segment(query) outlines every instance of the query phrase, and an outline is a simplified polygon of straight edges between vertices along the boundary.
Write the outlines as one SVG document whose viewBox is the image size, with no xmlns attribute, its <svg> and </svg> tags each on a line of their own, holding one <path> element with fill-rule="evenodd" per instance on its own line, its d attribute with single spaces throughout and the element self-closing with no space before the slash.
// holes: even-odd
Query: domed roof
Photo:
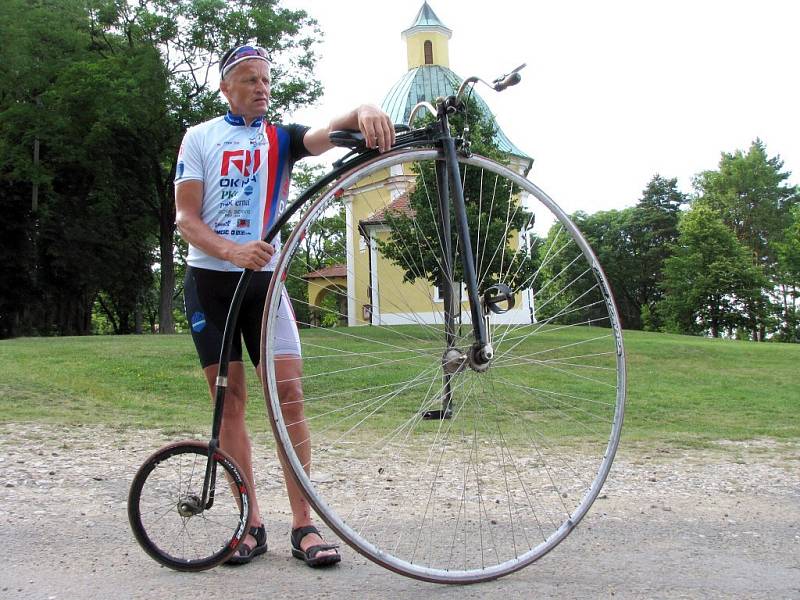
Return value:
<svg viewBox="0 0 800 600">
<path fill-rule="evenodd" d="M 448 68 L 440 65 L 423 65 L 410 70 L 391 88 L 382 103 L 382 107 L 395 123 L 406 123 L 413 107 L 419 102 L 424 101 L 433 103 L 436 98 L 454 94 L 463 80 Z M 519 157 L 532 163 L 532 158 L 515 146 L 497 125 L 497 131 L 495 135 L 495 142 L 500 150 Z M 486 102 L 474 91 L 472 97 L 476 102 L 484 116 L 493 121 L 494 117 Z"/>
</svg>

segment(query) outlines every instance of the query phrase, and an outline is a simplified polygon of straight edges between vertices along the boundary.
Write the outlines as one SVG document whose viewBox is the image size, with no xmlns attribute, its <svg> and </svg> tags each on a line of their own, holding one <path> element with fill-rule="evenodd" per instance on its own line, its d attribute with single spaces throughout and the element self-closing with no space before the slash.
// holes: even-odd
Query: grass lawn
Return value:
<svg viewBox="0 0 800 600">
<path fill-rule="evenodd" d="M 171 431 L 211 429 L 211 402 L 189 335 L 149 336 L 58 338 L 26 338 L 0 341 L 0 422 L 32 421 L 71 424 L 105 424 L 113 426 L 156 427 Z M 624 333 L 628 365 L 628 396 L 623 436 L 626 440 L 684 445 L 702 444 L 719 439 L 744 439 L 766 437 L 781 439 L 800 439 L 800 345 L 740 342 L 638 332 Z M 263 397 L 251 370 L 249 421 L 255 431 L 267 430 Z M 345 389 L 356 382 L 344 380 L 332 384 Z M 323 340 L 324 330 L 309 332 Z"/>
</svg>

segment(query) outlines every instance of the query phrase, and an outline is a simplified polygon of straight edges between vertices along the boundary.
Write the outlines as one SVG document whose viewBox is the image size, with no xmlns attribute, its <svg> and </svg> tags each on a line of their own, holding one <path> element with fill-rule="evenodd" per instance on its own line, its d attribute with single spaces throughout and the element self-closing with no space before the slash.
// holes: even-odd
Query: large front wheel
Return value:
<svg viewBox="0 0 800 600">
<path fill-rule="evenodd" d="M 356 550 L 391 570 L 424 580 L 450 583 L 489 580 L 522 568 L 554 548 L 585 515 L 607 477 L 619 439 L 625 396 L 625 361 L 620 324 L 604 273 L 578 229 L 552 200 L 510 166 L 479 157 L 459 158 L 481 307 L 494 353 L 488 365 L 472 359 L 473 331 L 455 217 L 447 244 L 435 166 L 443 160 L 437 150 L 410 150 L 384 155 L 342 177 L 309 206 L 284 246 L 265 307 L 262 358 L 270 416 L 280 450 L 308 498 L 323 519 Z M 281 326 L 276 314 L 289 295 L 300 327 L 303 361 L 304 413 L 290 422 L 281 413 L 275 364 Z M 313 475 L 301 459 L 309 447 L 313 455 Z M 449 268 L 444 248 L 451 248 Z"/>
</svg>

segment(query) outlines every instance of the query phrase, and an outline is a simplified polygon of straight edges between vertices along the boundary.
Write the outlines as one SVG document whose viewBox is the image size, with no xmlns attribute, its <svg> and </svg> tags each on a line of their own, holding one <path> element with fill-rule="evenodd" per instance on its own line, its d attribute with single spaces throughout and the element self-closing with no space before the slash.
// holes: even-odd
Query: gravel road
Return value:
<svg viewBox="0 0 800 600">
<path fill-rule="evenodd" d="M 401 577 L 377 567 L 345 547 L 342 566 L 323 572 L 312 571 L 289 555 L 289 513 L 277 463 L 265 437 L 257 438 L 257 484 L 270 538 L 270 552 L 249 565 L 236 569 L 222 567 L 196 574 L 177 573 L 160 567 L 142 552 L 133 539 L 125 515 L 128 485 L 138 465 L 159 446 L 186 436 L 99 427 L 66 428 L 39 424 L 0 424 L 0 543 L 7 557 L 0 573 L 0 598 L 71 599 L 143 598 L 192 599 L 229 597 L 246 598 L 492 598 L 800 598 L 800 442 L 721 442 L 710 449 L 677 449 L 670 447 L 632 447 L 623 441 L 606 487 L 580 526 L 549 555 L 520 572 L 494 582 L 465 587 L 430 584 Z"/>
</svg>

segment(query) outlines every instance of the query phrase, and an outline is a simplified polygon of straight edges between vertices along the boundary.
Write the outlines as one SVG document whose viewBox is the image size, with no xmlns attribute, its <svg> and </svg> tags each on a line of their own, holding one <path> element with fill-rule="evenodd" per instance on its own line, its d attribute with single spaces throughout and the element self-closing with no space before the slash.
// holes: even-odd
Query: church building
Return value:
<svg viewBox="0 0 800 600">
<path fill-rule="evenodd" d="M 350 326 L 371 325 L 397 325 L 420 321 L 434 323 L 441 319 L 441 298 L 437 287 L 419 278 L 413 283 L 403 282 L 403 270 L 379 252 L 379 240 L 388 238 L 387 211 L 409 211 L 408 189 L 416 181 L 413 173 L 405 173 L 399 164 L 344 193 L 347 243 L 346 264 L 333 265 L 303 276 L 308 284 L 308 299 L 311 306 L 320 306 L 325 295 L 331 293 L 340 296 L 339 313 L 347 315 L 346 324 Z M 428 3 L 424 2 L 411 26 L 401 33 L 407 49 L 408 71 L 392 86 L 381 105 L 395 123 L 407 123 L 412 108 L 420 101 L 434 102 L 437 97 L 453 94 L 463 80 L 449 68 L 449 43 L 452 33 L 439 19 Z M 531 167 L 534 160 L 515 146 L 497 126 L 494 141 L 497 147 L 507 154 L 510 168 L 525 176 Z M 521 292 L 516 300 L 516 307 L 502 316 L 504 321 L 510 323 L 529 323 L 533 312 L 528 304 L 528 294 Z M 483 114 L 493 119 L 490 108 L 475 90 L 472 97 Z M 376 190 L 392 190 L 391 195 L 381 197 L 370 193 L 370 185 Z M 394 299 L 403 296 L 402 308 Z"/>
</svg>

